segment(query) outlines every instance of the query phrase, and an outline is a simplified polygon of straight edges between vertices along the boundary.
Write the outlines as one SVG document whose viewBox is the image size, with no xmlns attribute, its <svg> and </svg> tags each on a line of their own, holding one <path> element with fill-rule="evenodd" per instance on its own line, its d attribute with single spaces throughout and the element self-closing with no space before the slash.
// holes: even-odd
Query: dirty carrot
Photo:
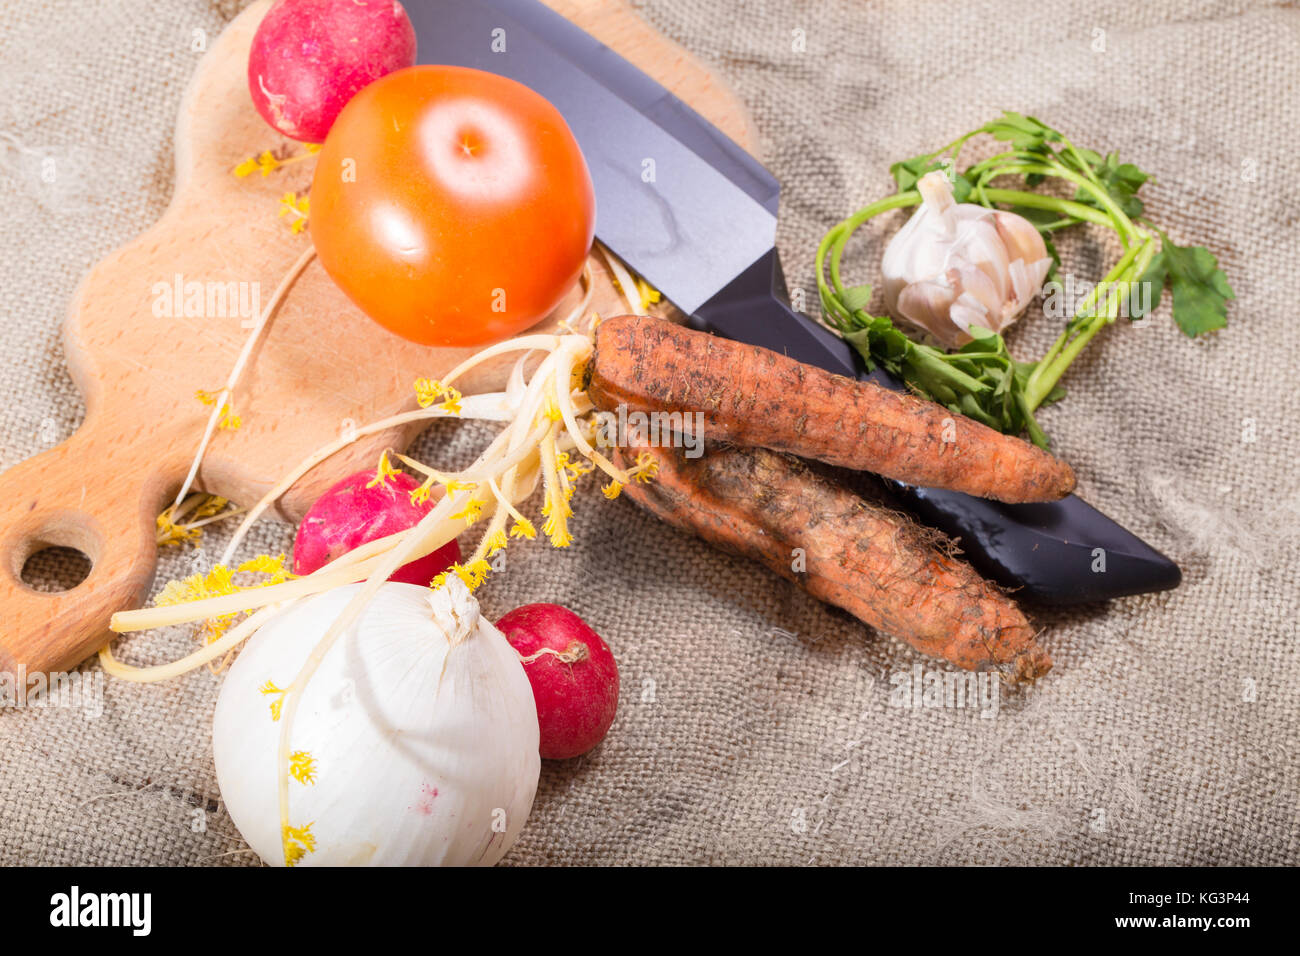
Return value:
<svg viewBox="0 0 1300 956">
<path fill-rule="evenodd" d="M 731 341 L 651 317 L 622 316 L 605 320 L 596 330 L 596 345 L 589 370 L 588 394 L 596 408 L 612 412 L 624 405 L 629 412 L 703 414 L 704 437 L 776 450 L 855 470 L 871 471 L 909 484 L 950 489 L 1013 503 L 1057 500 L 1075 488 L 1075 477 L 1070 467 L 1049 453 L 1018 438 L 1005 435 L 932 402 L 834 374 L 762 348 Z"/>
<path fill-rule="evenodd" d="M 950 542 L 901 514 L 865 500 L 793 457 L 763 449 L 713 443 L 701 457 L 691 458 L 683 448 L 654 447 L 631 435 L 623 456 L 649 455 L 658 466 L 654 482 L 629 484 L 623 492 L 649 512 L 723 550 L 755 560 L 825 602 L 836 605 L 878 631 L 902 639 L 920 651 L 969 670 L 998 669 L 1011 681 L 1031 681 L 1051 669 L 1051 658 L 1035 642 L 1035 631 L 1014 602 L 956 555 Z"/>
</svg>

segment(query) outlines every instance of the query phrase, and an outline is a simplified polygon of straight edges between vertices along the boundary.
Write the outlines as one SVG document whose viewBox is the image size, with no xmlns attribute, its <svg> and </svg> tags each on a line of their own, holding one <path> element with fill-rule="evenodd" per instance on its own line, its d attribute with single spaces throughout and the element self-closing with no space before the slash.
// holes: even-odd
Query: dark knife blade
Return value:
<svg viewBox="0 0 1300 956">
<path fill-rule="evenodd" d="M 868 376 L 851 347 L 815 320 L 791 310 L 775 247 L 779 183 L 762 165 L 701 116 L 623 58 L 537 0 L 415 0 L 407 5 L 418 36 L 419 61 L 469 66 L 508 76 L 538 91 L 560 110 L 576 136 L 590 167 L 597 199 L 597 236 L 692 318 L 695 327 L 775 350 L 846 376 L 870 377 L 896 388 L 879 372 Z M 1043 505 L 1005 505 L 952 492 L 895 485 L 917 517 L 960 540 L 964 553 L 981 572 L 1029 597 L 1054 603 L 1082 603 L 1170 588 L 1179 584 L 1180 571 L 1169 559 L 1075 496 Z"/>
</svg>

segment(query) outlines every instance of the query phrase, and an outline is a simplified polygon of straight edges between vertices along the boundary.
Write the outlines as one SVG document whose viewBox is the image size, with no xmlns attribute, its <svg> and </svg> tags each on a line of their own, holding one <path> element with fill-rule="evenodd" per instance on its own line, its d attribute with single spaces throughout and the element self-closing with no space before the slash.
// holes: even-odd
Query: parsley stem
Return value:
<svg viewBox="0 0 1300 956">
<path fill-rule="evenodd" d="M 952 160 L 954 168 L 962 148 L 967 141 L 982 131 L 977 129 L 963 135 L 929 155 L 925 158 L 932 159 L 954 149 Z"/>
<path fill-rule="evenodd" d="M 1107 323 L 1094 321 L 1090 323 L 1064 345 L 1050 364 L 1039 363 L 1025 388 L 1025 402 L 1031 410 L 1036 409 L 1046 397 L 1055 387 L 1067 368 L 1092 338 Z M 1035 383 L 1034 379 L 1041 371 L 1046 372 Z"/>
<path fill-rule="evenodd" d="M 1017 151 L 1012 150 L 996 154 L 970 166 L 962 175 L 975 183 L 981 178 L 988 179 L 984 174 L 989 170 L 1002 165 L 1025 162 L 1025 154 Z"/>
<path fill-rule="evenodd" d="M 1036 409 L 1054 388 L 1069 366 L 1096 333 L 1115 318 L 1118 312 L 1116 294 L 1121 283 L 1136 281 L 1143 275 L 1154 257 L 1157 244 L 1154 237 L 1147 236 L 1141 244 L 1130 247 L 1112 269 L 1090 292 L 1080 304 L 1071 322 L 1036 365 L 1025 386 L 1025 402 L 1030 410 Z M 1106 308 L 1094 308 L 1103 293 L 1107 295 Z"/>
<path fill-rule="evenodd" d="M 1127 247 L 1130 240 L 1140 240 L 1145 238 L 1145 232 L 1139 229 L 1113 199 L 1109 191 L 1095 180 L 1095 176 L 1084 176 L 1069 169 L 1055 159 L 1048 164 L 1049 169 L 1056 169 L 1056 175 L 1076 184 L 1080 188 L 1092 193 L 1098 202 L 1111 216 L 1115 223 L 1122 242 Z"/>
<path fill-rule="evenodd" d="M 981 175 L 975 186 L 976 192 L 986 196 L 990 190 L 985 189 L 985 183 L 999 176 L 1020 174 L 1027 175 L 1053 176 L 1073 183 L 1080 189 L 1092 193 L 1107 215 L 1102 224 L 1108 225 L 1118 233 L 1122 243 L 1127 248 L 1132 240 L 1141 238 L 1146 234 L 1137 228 L 1104 188 L 1055 161 L 1041 161 L 1006 165 L 987 169 Z M 1088 216 L 1091 221 L 1099 221 Z"/>
<path fill-rule="evenodd" d="M 1067 180 L 1079 189 L 1092 194 L 1103 211 L 1109 215 L 1105 223 L 1117 232 L 1126 249 L 1133 240 L 1140 241 L 1146 237 L 1146 232 L 1137 227 L 1090 170 L 1086 174 L 1077 172 L 1056 159 L 1047 159 L 1032 153 L 1011 153 L 993 157 L 967 171 L 966 176 L 979 169 L 974 185 L 975 194 L 987 196 L 986 183 L 1002 175 L 1050 176 Z M 1004 157 L 1014 157 L 1019 161 L 996 164 Z M 1076 161 L 1083 162 L 1076 152 Z"/>
<path fill-rule="evenodd" d="M 991 202 L 999 202 L 1057 212 L 1062 215 L 1113 228 L 1114 224 L 1111 218 L 1101 211 L 1073 200 L 1032 192 L 1006 189 L 987 188 L 982 191 Z"/>
<path fill-rule="evenodd" d="M 1137 253 L 1139 247 L 1132 247 L 1121 258 L 1106 276 L 1093 288 L 1076 309 L 1074 316 L 1059 337 L 1037 363 L 1028 383 L 1028 389 L 1031 399 L 1031 407 L 1036 408 L 1060 377 L 1059 372 L 1039 395 L 1038 388 L 1054 361 L 1082 326 L 1080 320 L 1089 317 L 1088 312 L 1102 291 L 1125 275 Z"/>
<path fill-rule="evenodd" d="M 1097 176 L 1093 166 L 1086 160 L 1073 143 L 1062 134 L 1060 140 L 1074 161 L 1080 173 L 1085 176 L 1099 187 L 1104 188 L 1103 184 Z"/>
<path fill-rule="evenodd" d="M 960 352 L 942 353 L 936 357 L 945 361 L 949 361 L 953 362 L 965 360 L 988 359 L 1002 361 L 1005 365 L 1006 357 L 1000 353 L 996 352 Z"/>
<path fill-rule="evenodd" d="M 853 232 L 869 219 L 883 212 L 918 204 L 921 200 L 919 192 L 896 195 L 869 205 L 850 218 L 848 226 L 835 241 L 832 248 L 830 271 L 833 285 L 836 291 L 842 293 L 845 288 L 840 277 L 840 262 L 847 243 Z"/>
<path fill-rule="evenodd" d="M 887 211 L 919 204 L 921 200 L 919 192 L 912 190 L 891 196 L 868 205 L 843 220 L 826 233 L 819 245 L 816 254 L 816 279 L 820 298 L 823 306 L 842 332 L 852 329 L 854 316 L 837 297 L 846 291 L 840 275 L 840 262 L 844 249 L 852 235 L 862 224 L 875 216 Z M 826 276 L 826 255 L 831 252 L 829 285 Z"/>
</svg>

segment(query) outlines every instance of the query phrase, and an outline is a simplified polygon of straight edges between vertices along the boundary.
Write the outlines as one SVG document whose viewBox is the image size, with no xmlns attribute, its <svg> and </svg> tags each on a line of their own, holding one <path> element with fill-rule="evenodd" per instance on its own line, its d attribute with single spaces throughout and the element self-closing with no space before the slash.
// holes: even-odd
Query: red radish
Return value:
<svg viewBox="0 0 1300 956">
<path fill-rule="evenodd" d="M 248 85 L 254 104 L 265 121 L 282 134 L 301 141 L 322 143 L 341 109 L 363 87 L 382 76 L 416 63 L 416 35 L 404 8 L 397 0 L 277 0 L 262 20 L 253 39 L 248 65 Z"/>
<path fill-rule="evenodd" d="M 586 753 L 601 742 L 613 721 L 617 710 L 619 679 L 616 662 L 607 644 L 574 612 L 555 604 L 540 603 L 521 606 L 503 616 L 496 624 L 522 658 L 537 704 L 540 732 L 540 757 L 547 759 L 566 759 Z"/>
<path fill-rule="evenodd" d="M 403 471 L 388 477 L 374 487 L 366 487 L 376 476 L 372 469 L 353 474 L 334 485 L 313 504 L 301 522 L 294 542 L 293 573 L 300 575 L 311 573 L 338 557 L 367 542 L 405 530 L 414 525 L 436 505 L 437 491 L 426 503 L 411 503 L 410 494 L 420 483 Z M 458 544 L 455 539 L 425 557 L 401 566 L 388 580 L 428 586 L 433 578 L 462 557 Z"/>
</svg>

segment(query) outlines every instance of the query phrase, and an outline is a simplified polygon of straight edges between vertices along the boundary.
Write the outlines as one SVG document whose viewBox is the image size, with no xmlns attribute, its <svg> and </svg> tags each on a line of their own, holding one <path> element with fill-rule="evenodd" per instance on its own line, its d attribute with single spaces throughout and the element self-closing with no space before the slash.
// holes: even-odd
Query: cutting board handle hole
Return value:
<svg viewBox="0 0 1300 956">
<path fill-rule="evenodd" d="M 22 568 L 21 577 L 24 584 L 33 590 L 46 593 L 58 593 L 72 590 L 86 580 L 92 570 L 92 561 L 87 554 L 76 548 L 60 546 L 45 546 L 27 556 Z"/>
</svg>

